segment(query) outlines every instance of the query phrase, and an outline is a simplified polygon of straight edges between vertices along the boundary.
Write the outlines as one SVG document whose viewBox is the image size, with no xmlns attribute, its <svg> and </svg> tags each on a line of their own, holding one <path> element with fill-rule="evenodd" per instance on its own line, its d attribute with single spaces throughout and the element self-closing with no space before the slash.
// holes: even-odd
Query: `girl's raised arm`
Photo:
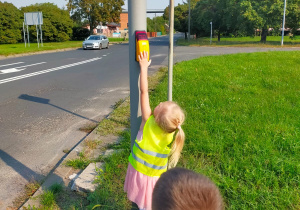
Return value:
<svg viewBox="0 0 300 210">
<path fill-rule="evenodd" d="M 148 68 L 151 63 L 151 60 L 148 61 L 148 52 L 144 51 L 139 55 L 140 73 L 140 92 L 141 106 L 142 118 L 142 122 L 140 128 L 141 129 L 143 129 L 144 125 L 147 120 L 151 115 L 151 110 L 149 101 L 148 84 Z"/>
</svg>

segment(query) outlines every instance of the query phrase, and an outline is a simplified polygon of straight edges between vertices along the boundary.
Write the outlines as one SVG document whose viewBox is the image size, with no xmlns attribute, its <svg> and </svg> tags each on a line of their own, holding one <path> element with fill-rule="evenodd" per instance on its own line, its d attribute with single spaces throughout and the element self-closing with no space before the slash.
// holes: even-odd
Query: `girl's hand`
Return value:
<svg viewBox="0 0 300 210">
<path fill-rule="evenodd" d="M 151 63 L 151 60 L 148 61 L 148 52 L 146 51 L 144 51 L 140 53 L 139 58 L 139 62 L 141 70 L 146 69 L 148 68 Z"/>
</svg>

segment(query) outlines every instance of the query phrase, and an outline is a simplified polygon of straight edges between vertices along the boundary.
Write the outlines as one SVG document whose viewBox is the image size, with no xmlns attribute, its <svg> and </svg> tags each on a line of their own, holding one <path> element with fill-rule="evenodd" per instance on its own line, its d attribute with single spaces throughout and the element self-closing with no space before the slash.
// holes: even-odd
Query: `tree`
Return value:
<svg viewBox="0 0 300 210">
<path fill-rule="evenodd" d="M 293 37 L 296 33 L 298 28 L 300 28 L 300 0 L 289 0 L 287 5 L 287 9 L 288 13 L 286 15 L 286 28 L 290 28 L 293 35 Z"/>
<path fill-rule="evenodd" d="M 164 34 L 166 33 L 165 28 L 165 22 L 166 22 L 164 18 L 161 16 L 157 16 L 159 17 L 154 17 L 153 19 L 147 18 L 147 31 L 150 32 L 154 32 L 161 31 L 163 35 Z"/>
<path fill-rule="evenodd" d="M 221 34 L 225 34 L 230 32 L 232 33 L 237 30 L 237 17 L 238 13 L 237 0 L 203 0 L 198 2 L 193 10 L 192 15 L 192 31 L 196 33 L 198 37 L 199 35 L 204 35 L 206 36 L 210 34 L 210 22 L 212 22 L 214 30 L 218 36 L 218 40 L 220 42 Z"/>
<path fill-rule="evenodd" d="M 185 37 L 187 40 L 188 24 L 188 19 L 189 9 L 188 0 L 185 0 L 187 1 L 182 3 L 184 4 L 178 4 L 178 5 L 174 7 L 174 28 L 176 31 L 183 32 L 185 33 Z M 164 11 L 164 16 L 163 14 L 164 19 L 169 20 L 169 7 L 166 7 Z M 201 1 L 199 0 L 191 0 L 191 11 L 195 6 L 198 1 Z"/>
<path fill-rule="evenodd" d="M 268 32 L 270 28 L 279 30 L 282 26 L 284 4 L 284 0 L 269 0 L 265 1 L 257 0 L 249 0 L 241 2 L 242 8 L 241 13 L 246 23 L 250 23 L 251 26 L 255 28 L 260 28 L 262 32 L 261 33 L 261 42 L 265 43 L 267 38 Z M 299 26 L 299 0 L 289 0 L 287 4 L 286 13 L 286 26 L 293 28 L 294 32 Z"/>
<path fill-rule="evenodd" d="M 36 4 L 21 8 L 22 12 L 32 12 L 41 11 L 43 14 L 43 23 L 42 27 L 43 33 L 43 39 L 46 41 L 65 41 L 69 40 L 72 35 L 72 29 L 73 23 L 71 19 L 67 10 L 61 9 L 52 3 L 43 3 L 41 4 Z M 30 27 L 30 37 L 36 38 L 36 28 L 37 27 L 34 26 Z"/>
<path fill-rule="evenodd" d="M 265 43 L 268 33 L 269 28 L 272 28 L 279 29 L 282 22 L 283 12 L 283 5 L 284 1 L 280 0 L 269 0 L 265 1 L 255 0 L 249 0 L 247 5 L 248 7 L 247 8 L 248 12 L 243 14 L 244 17 L 249 20 L 250 19 L 253 23 L 254 21 L 254 26 L 256 26 L 256 28 L 261 28 L 261 42 Z M 256 14 L 253 17 L 252 14 Z"/>
<path fill-rule="evenodd" d="M 120 14 L 122 10 L 122 6 L 124 5 L 124 0 L 68 0 L 67 7 L 73 18 L 76 18 L 87 19 L 91 29 L 90 31 L 91 35 L 93 32 L 92 28 L 94 28 L 102 22 L 105 26 L 106 23 L 113 22 L 118 23 L 120 20 Z"/>
<path fill-rule="evenodd" d="M 21 13 L 13 4 L 5 2 L 4 3 L 0 2 L 0 43 L 16 43 L 22 39 L 22 30 L 21 32 L 22 24 L 22 15 Z"/>
</svg>

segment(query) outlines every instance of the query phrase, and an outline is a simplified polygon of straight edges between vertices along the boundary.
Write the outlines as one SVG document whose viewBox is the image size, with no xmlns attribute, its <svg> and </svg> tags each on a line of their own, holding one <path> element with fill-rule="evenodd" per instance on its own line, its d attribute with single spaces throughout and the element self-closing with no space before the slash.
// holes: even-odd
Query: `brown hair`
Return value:
<svg viewBox="0 0 300 210">
<path fill-rule="evenodd" d="M 162 111 L 157 114 L 157 116 L 154 116 L 155 118 L 156 123 L 165 131 L 169 133 L 171 133 L 177 130 L 177 133 L 176 133 L 174 142 L 172 143 L 171 150 L 169 157 L 169 159 L 168 168 L 172 168 L 175 167 L 180 157 L 181 152 L 184 144 L 185 139 L 185 135 L 183 130 L 182 130 L 181 126 L 184 122 L 185 116 L 183 111 L 177 103 L 169 101 L 167 101 L 162 103 L 163 105 Z"/>
<path fill-rule="evenodd" d="M 179 168 L 173 168 L 162 174 L 156 184 L 154 188 L 152 202 L 152 210 L 216 210 L 220 210 L 224 209 L 223 204 L 222 198 L 218 188 L 211 180 L 203 175 L 199 174 L 187 169 Z"/>
</svg>

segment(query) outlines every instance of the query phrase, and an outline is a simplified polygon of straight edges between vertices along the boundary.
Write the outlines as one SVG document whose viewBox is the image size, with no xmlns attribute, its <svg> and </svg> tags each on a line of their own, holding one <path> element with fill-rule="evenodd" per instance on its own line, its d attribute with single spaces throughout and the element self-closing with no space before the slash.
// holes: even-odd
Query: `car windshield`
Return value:
<svg viewBox="0 0 300 210">
<path fill-rule="evenodd" d="M 87 39 L 90 40 L 100 40 L 100 37 L 98 36 L 91 36 Z"/>
</svg>

